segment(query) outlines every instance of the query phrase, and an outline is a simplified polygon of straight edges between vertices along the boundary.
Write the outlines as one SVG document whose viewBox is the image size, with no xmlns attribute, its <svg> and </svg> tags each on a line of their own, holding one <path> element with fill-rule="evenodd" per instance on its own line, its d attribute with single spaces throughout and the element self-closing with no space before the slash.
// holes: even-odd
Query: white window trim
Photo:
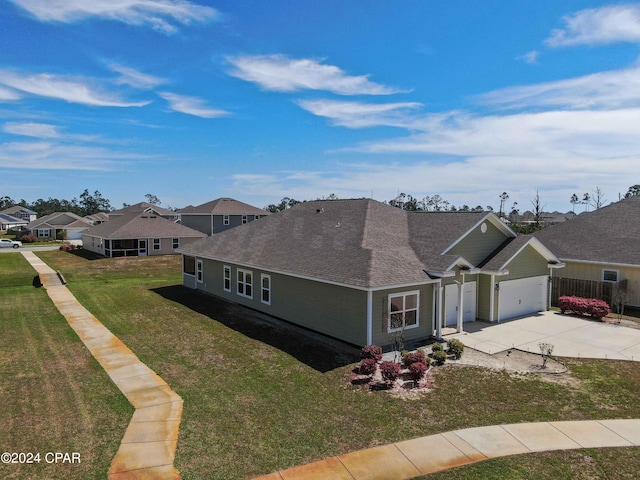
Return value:
<svg viewBox="0 0 640 480">
<path fill-rule="evenodd" d="M 229 225 L 230 223 L 230 216 L 228 215 L 223 215 L 223 225 Z"/>
<path fill-rule="evenodd" d="M 231 267 L 224 264 L 223 269 L 223 290 L 226 292 L 231 292 L 232 279 L 231 276 Z M 229 275 L 228 278 L 229 284 L 228 288 L 224 285 L 227 279 L 226 275 L 227 271 Z"/>
<path fill-rule="evenodd" d="M 203 261 L 200 259 L 196 259 L 196 273 L 195 271 L 196 281 L 199 283 L 203 283 L 204 276 L 203 267 Z"/>
<path fill-rule="evenodd" d="M 620 281 L 620 270 L 608 268 L 604 268 L 602 271 L 602 281 L 605 282 L 609 282 L 614 283 Z M 616 274 L 616 279 L 615 281 L 609 280 L 605 280 L 605 272 L 615 272 Z"/>
<path fill-rule="evenodd" d="M 271 305 L 271 276 L 267 274 L 261 274 L 260 289 L 261 297 L 260 295 L 261 303 L 268 305 Z M 264 291 L 268 291 L 268 301 L 264 301 Z M 265 288 L 263 283 L 265 279 L 268 280 L 268 288 Z"/>
<path fill-rule="evenodd" d="M 237 295 L 250 299 L 253 299 L 253 272 L 249 270 L 246 270 L 238 268 L 237 271 L 236 291 Z M 246 288 L 248 284 L 251 288 L 251 295 L 246 295 Z M 246 282 L 246 277 L 248 273 L 251 277 L 251 283 Z M 242 294 L 240 291 L 240 284 L 244 285 Z"/>
<path fill-rule="evenodd" d="M 413 290 L 415 291 L 410 291 L 391 294 L 388 295 L 387 316 L 387 326 L 388 324 L 387 333 L 393 333 L 398 332 L 404 330 L 418 328 L 420 324 L 419 312 L 420 310 L 420 290 Z M 405 325 L 404 314 L 403 317 L 403 326 L 399 328 L 393 329 L 391 327 L 391 314 L 392 316 L 391 304 L 392 298 L 405 297 L 411 295 L 416 295 L 416 324 L 407 326 Z M 406 310 L 403 310 L 404 313 Z"/>
<path fill-rule="evenodd" d="M 248 223 L 248 216 L 246 215 L 242 215 L 242 224 L 244 224 Z"/>
<path fill-rule="evenodd" d="M 174 238 L 173 237 L 172 242 L 173 249 L 176 249 L 180 247 L 180 239 L 178 238 Z"/>
<path fill-rule="evenodd" d="M 161 248 L 161 239 L 159 238 L 153 238 L 152 240 L 153 250 L 160 250 Z"/>
</svg>

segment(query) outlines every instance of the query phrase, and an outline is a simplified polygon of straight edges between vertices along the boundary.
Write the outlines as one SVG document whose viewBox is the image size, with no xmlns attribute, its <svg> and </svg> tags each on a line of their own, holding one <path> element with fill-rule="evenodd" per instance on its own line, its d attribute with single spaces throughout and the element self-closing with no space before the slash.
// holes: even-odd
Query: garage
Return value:
<svg viewBox="0 0 640 480">
<path fill-rule="evenodd" d="M 499 320 L 505 320 L 511 318 L 535 313 L 546 310 L 548 276 L 533 277 L 499 282 L 499 312 L 498 316 Z"/>
</svg>

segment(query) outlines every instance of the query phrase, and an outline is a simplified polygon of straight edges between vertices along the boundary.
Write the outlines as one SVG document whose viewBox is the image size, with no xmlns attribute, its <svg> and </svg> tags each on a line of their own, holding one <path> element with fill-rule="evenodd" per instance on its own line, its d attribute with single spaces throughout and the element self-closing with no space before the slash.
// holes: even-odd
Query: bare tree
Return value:
<svg viewBox="0 0 640 480">
<path fill-rule="evenodd" d="M 509 197 L 508 193 L 507 192 L 503 192 L 503 193 L 499 195 L 500 201 L 500 205 L 499 216 L 501 219 L 504 215 L 504 206 L 506 201 Z"/>
<path fill-rule="evenodd" d="M 596 210 L 602 207 L 603 207 L 607 200 L 606 199 L 602 190 L 598 187 L 597 186 L 590 199 L 590 205 Z"/>
<path fill-rule="evenodd" d="M 540 229 L 542 226 L 542 222 L 545 205 L 542 204 L 540 198 L 539 193 L 540 192 L 536 191 L 536 195 L 531 201 L 533 208 L 534 220 L 536 229 Z"/>
</svg>

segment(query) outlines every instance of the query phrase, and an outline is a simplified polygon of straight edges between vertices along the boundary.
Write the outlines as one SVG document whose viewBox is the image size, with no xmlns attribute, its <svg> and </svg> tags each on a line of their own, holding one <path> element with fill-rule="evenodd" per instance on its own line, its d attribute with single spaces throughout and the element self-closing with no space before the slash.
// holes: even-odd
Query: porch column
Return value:
<svg viewBox="0 0 640 480">
<path fill-rule="evenodd" d="M 443 293 L 442 282 L 443 281 L 439 280 L 436 287 L 437 293 L 437 302 L 438 308 L 436 322 L 436 338 L 441 340 L 442 336 L 441 332 L 442 324 L 443 302 Z"/>
<path fill-rule="evenodd" d="M 490 275 L 490 310 L 489 321 L 492 322 L 494 321 L 495 301 L 495 275 L 491 274 L 493 275 Z"/>
<path fill-rule="evenodd" d="M 368 290 L 367 295 L 367 333 L 366 331 L 367 339 L 367 345 L 372 345 L 372 308 L 373 298 L 372 300 L 373 295 L 371 290 Z"/>
<path fill-rule="evenodd" d="M 464 274 L 462 274 L 462 283 L 458 284 L 458 300 L 457 323 L 457 332 L 462 334 L 463 330 L 464 306 L 463 304 L 464 290 Z"/>
</svg>

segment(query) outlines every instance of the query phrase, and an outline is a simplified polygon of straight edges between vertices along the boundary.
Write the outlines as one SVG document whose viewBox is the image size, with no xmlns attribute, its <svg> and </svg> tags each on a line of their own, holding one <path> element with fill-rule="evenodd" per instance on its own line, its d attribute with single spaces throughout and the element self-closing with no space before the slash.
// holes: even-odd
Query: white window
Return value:
<svg viewBox="0 0 640 480">
<path fill-rule="evenodd" d="M 50 237 L 50 230 L 48 229 L 39 229 L 37 230 L 38 234 L 38 237 L 41 238 L 46 238 Z"/>
<path fill-rule="evenodd" d="M 244 297 L 248 298 L 252 298 L 252 272 L 239 269 L 237 271 L 237 294 Z"/>
<path fill-rule="evenodd" d="M 604 269 L 603 272 L 602 276 L 602 280 L 606 282 L 618 282 L 620 277 L 619 272 L 618 270 L 612 270 Z"/>
<path fill-rule="evenodd" d="M 389 295 L 388 302 L 388 333 L 410 328 L 415 328 L 419 326 L 419 291 L 412 291 L 403 293 Z"/>
<path fill-rule="evenodd" d="M 262 274 L 261 277 L 261 302 L 270 305 L 271 303 L 271 279 L 270 275 Z"/>
<path fill-rule="evenodd" d="M 179 238 L 174 238 L 173 237 L 172 242 L 173 249 L 175 249 L 179 248 L 180 245 Z"/>
<path fill-rule="evenodd" d="M 229 292 L 231 291 L 231 268 L 228 266 L 224 266 L 223 271 L 223 287 L 224 291 Z"/>
<path fill-rule="evenodd" d="M 248 220 L 248 219 L 247 215 L 242 215 L 242 224 L 246 224 Z"/>
<path fill-rule="evenodd" d="M 196 276 L 197 282 L 202 283 L 203 281 L 203 264 L 202 260 L 197 260 L 196 263 Z"/>
<path fill-rule="evenodd" d="M 230 221 L 229 223 L 229 215 L 223 215 L 223 225 L 229 225 Z"/>
<path fill-rule="evenodd" d="M 158 238 L 154 238 L 153 241 L 153 250 L 160 250 L 160 239 Z"/>
</svg>

